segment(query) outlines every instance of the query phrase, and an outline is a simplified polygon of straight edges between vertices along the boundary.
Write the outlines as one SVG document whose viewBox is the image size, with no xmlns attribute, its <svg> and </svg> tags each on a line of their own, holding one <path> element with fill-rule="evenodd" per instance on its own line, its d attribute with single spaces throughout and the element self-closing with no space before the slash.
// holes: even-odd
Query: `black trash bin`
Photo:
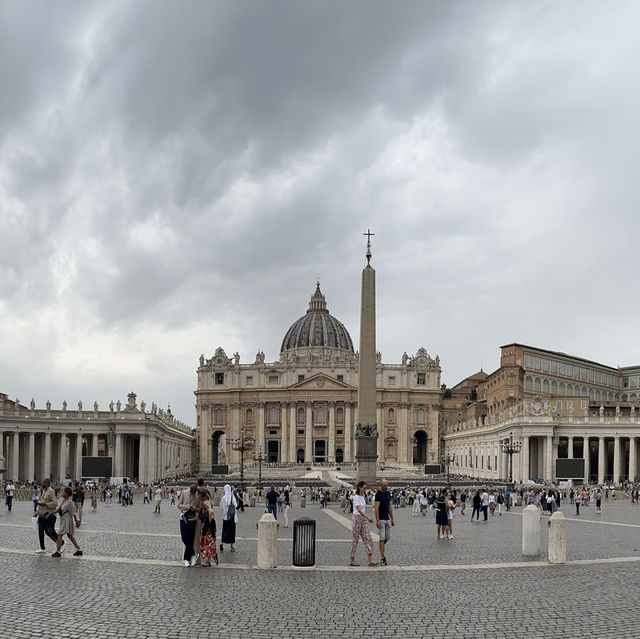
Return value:
<svg viewBox="0 0 640 639">
<path fill-rule="evenodd" d="M 316 520 L 309 518 L 301 518 L 293 522 L 293 566 L 315 566 L 315 560 Z"/>
</svg>

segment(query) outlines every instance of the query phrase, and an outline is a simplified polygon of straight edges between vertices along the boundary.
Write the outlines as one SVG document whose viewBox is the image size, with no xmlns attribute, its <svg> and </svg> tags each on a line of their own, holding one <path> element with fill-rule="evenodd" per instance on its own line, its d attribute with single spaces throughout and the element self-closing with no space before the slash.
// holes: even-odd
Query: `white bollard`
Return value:
<svg viewBox="0 0 640 639">
<path fill-rule="evenodd" d="M 260 569 L 271 569 L 277 567 L 277 522 L 271 513 L 265 513 L 258 522 L 258 534 L 257 567 Z"/>
<path fill-rule="evenodd" d="M 541 547 L 540 520 L 541 517 L 539 508 L 533 505 L 529 505 L 523 511 L 522 547 L 522 555 L 529 556 L 534 556 L 539 555 Z"/>
<path fill-rule="evenodd" d="M 548 561 L 552 564 L 560 564 L 566 562 L 566 520 L 563 514 L 559 510 L 550 517 L 549 524 L 548 553 Z"/>
</svg>

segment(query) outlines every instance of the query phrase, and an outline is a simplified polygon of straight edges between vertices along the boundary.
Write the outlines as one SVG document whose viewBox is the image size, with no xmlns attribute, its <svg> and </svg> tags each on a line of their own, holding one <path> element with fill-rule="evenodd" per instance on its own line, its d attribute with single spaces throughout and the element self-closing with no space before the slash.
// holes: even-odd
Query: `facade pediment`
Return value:
<svg viewBox="0 0 640 639">
<path fill-rule="evenodd" d="M 290 389 L 303 390 L 307 389 L 312 390 L 316 390 L 320 388 L 330 390 L 353 390 L 352 386 L 344 382 L 342 382 L 323 373 L 318 373 L 308 378 L 293 384 L 289 387 Z"/>
</svg>

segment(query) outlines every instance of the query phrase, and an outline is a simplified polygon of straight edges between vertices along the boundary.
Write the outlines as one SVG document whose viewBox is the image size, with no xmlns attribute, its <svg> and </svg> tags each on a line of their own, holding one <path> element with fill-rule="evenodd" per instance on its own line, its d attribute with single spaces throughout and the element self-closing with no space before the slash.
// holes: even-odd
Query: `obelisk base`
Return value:
<svg viewBox="0 0 640 639">
<path fill-rule="evenodd" d="M 357 464 L 356 471 L 356 481 L 365 481 L 368 487 L 374 487 L 377 482 L 377 438 L 373 437 L 361 437 L 356 440 L 356 460 Z"/>
</svg>

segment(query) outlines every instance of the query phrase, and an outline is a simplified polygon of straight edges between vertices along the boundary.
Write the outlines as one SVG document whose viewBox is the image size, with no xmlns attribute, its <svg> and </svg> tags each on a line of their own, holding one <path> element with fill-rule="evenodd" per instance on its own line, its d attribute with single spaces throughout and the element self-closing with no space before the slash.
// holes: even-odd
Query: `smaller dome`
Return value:
<svg viewBox="0 0 640 639">
<path fill-rule="evenodd" d="M 315 347 L 336 348 L 354 353 L 353 344 L 350 336 L 343 324 L 329 313 L 325 298 L 320 289 L 320 285 L 318 281 L 316 289 L 310 300 L 309 308 L 304 316 L 300 318 L 289 328 L 282 343 L 281 352 L 298 348 Z"/>
</svg>

